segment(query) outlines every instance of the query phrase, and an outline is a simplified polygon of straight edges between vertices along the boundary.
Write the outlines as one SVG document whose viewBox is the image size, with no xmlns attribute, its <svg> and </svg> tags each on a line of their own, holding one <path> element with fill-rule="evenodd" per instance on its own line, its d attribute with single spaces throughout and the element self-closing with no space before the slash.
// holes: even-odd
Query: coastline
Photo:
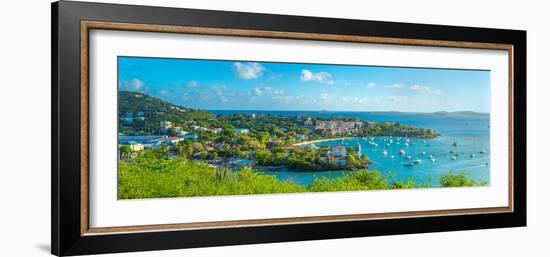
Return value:
<svg viewBox="0 0 550 257">
<path fill-rule="evenodd" d="M 342 137 L 338 138 L 331 138 L 315 140 L 311 141 L 307 141 L 294 144 L 291 146 L 299 146 L 311 144 L 322 142 L 334 141 L 339 140 L 347 140 L 357 138 L 363 138 L 361 137 Z"/>
</svg>

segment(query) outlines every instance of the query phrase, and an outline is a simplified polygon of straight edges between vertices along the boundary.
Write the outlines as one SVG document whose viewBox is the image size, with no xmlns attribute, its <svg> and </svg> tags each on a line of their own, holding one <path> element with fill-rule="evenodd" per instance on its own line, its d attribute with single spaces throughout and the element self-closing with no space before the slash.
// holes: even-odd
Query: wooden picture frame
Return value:
<svg viewBox="0 0 550 257">
<path fill-rule="evenodd" d="M 526 225 L 526 31 L 398 23 L 229 12 L 60 1 L 52 4 L 52 255 L 72 255 L 230 245 L 353 237 L 522 226 Z M 267 38 L 425 46 L 477 49 L 495 49 L 508 51 L 509 63 L 508 155 L 509 163 L 508 206 L 504 207 L 339 215 L 245 220 L 180 223 L 174 224 L 128 226 L 95 228 L 89 226 L 89 68 L 89 32 L 93 30 L 110 30 Z"/>
</svg>

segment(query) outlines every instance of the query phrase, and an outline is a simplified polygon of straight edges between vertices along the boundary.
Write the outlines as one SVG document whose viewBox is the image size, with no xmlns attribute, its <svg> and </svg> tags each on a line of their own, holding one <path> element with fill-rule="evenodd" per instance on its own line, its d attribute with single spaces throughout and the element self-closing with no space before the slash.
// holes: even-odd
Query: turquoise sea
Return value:
<svg viewBox="0 0 550 257">
<path fill-rule="evenodd" d="M 490 145 L 489 128 L 490 118 L 489 114 L 451 114 L 417 113 L 371 112 L 289 111 L 253 111 L 226 110 L 210 112 L 225 115 L 236 113 L 258 113 L 285 116 L 308 115 L 308 116 L 342 118 L 357 118 L 363 120 L 385 121 L 398 122 L 402 124 L 425 128 L 432 128 L 442 135 L 433 139 L 424 139 L 408 138 L 408 146 L 404 146 L 407 139 L 394 137 L 356 138 L 351 139 L 321 142 L 315 145 L 320 146 L 332 146 L 341 145 L 354 148 L 359 143 L 361 147 L 361 154 L 366 154 L 373 163 L 369 169 L 379 171 L 383 174 L 390 175 L 393 180 L 404 181 L 408 178 L 412 178 L 418 183 L 428 183 L 432 186 L 438 186 L 440 176 L 451 171 L 455 172 L 464 171 L 474 180 L 490 183 Z M 261 172 L 277 176 L 280 180 L 291 180 L 302 185 L 308 185 L 317 177 L 337 178 L 350 171 L 321 171 L 313 172 L 282 169 Z M 458 154 L 454 159 L 450 153 L 452 146 L 456 142 Z M 413 160 L 420 160 L 421 163 L 410 166 L 405 165 Z M 400 155 L 399 150 L 404 150 L 406 154 Z M 385 150 L 388 155 L 383 155 Z"/>
</svg>

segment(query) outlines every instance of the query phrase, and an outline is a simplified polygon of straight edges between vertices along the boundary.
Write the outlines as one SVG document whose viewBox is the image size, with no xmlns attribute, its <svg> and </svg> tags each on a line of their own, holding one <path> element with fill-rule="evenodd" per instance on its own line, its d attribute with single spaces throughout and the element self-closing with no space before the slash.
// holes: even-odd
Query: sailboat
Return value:
<svg viewBox="0 0 550 257">
<path fill-rule="evenodd" d="M 450 154 L 456 157 L 457 156 L 459 155 L 458 148 L 458 143 L 455 141 L 454 141 L 451 146 L 451 149 Z"/>
</svg>

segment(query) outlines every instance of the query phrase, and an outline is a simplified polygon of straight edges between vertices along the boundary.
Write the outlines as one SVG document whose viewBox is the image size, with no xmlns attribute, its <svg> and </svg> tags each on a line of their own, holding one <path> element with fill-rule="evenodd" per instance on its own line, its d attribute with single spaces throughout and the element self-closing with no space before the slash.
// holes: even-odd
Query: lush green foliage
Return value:
<svg viewBox="0 0 550 257">
<path fill-rule="evenodd" d="M 321 147 L 317 149 L 311 148 L 298 149 L 300 148 L 289 149 L 281 148 L 277 147 L 271 152 L 267 150 L 257 151 L 254 156 L 257 164 L 265 166 L 285 166 L 290 169 L 309 170 L 315 171 L 326 170 L 360 169 L 367 168 L 370 163 L 366 155 L 361 155 L 361 157 L 356 157 L 352 151 L 346 157 L 346 162 L 342 164 L 339 164 L 329 160 L 326 154 L 329 149 L 328 147 Z"/>
<path fill-rule="evenodd" d="M 154 198 L 197 196 L 236 195 L 281 193 L 304 192 L 304 188 L 290 182 L 279 181 L 275 177 L 263 175 L 249 171 L 233 172 L 229 170 L 212 168 L 204 163 L 196 161 L 189 161 L 183 158 L 167 160 L 150 155 L 146 156 L 142 155 L 129 162 L 119 161 L 119 170 L 118 199 L 125 199 Z"/>
<path fill-rule="evenodd" d="M 440 183 L 442 187 L 458 187 L 479 186 L 483 186 L 487 184 L 486 182 L 477 182 L 469 178 L 465 172 L 461 172 L 456 174 L 451 172 L 440 177 Z"/>
<path fill-rule="evenodd" d="M 280 181 L 276 177 L 252 171 L 246 170 L 236 172 L 226 169 L 212 168 L 203 162 L 190 160 L 184 158 L 172 159 L 164 159 L 161 151 L 146 151 L 130 161 L 119 161 L 118 199 L 127 199 L 157 198 L 176 197 L 203 196 L 238 195 L 282 193 L 345 191 L 368 190 L 403 189 L 425 187 L 428 185 L 418 185 L 411 179 L 401 182 L 389 182 L 391 177 L 385 176 L 377 171 L 362 170 L 350 171 L 345 175 L 337 179 L 317 178 L 310 186 L 302 186 L 289 181 Z M 441 186 L 468 186 L 483 185 L 467 178 L 466 173 L 454 174 L 450 173 L 441 178 Z"/>
<path fill-rule="evenodd" d="M 313 184 L 307 187 L 301 186 L 289 181 L 279 181 L 276 177 L 246 170 L 236 172 L 225 169 L 213 168 L 202 162 L 188 160 L 183 158 L 177 159 L 169 159 L 159 158 L 159 152 L 147 152 L 129 161 L 119 161 L 119 181 L 118 195 L 119 199 L 157 198 L 170 197 L 232 195 L 306 192 L 343 191 L 381 189 L 396 188 L 389 186 L 387 180 L 379 172 L 363 170 L 357 171 L 350 171 L 349 175 L 333 180 L 326 178 L 317 179 Z"/>
</svg>

